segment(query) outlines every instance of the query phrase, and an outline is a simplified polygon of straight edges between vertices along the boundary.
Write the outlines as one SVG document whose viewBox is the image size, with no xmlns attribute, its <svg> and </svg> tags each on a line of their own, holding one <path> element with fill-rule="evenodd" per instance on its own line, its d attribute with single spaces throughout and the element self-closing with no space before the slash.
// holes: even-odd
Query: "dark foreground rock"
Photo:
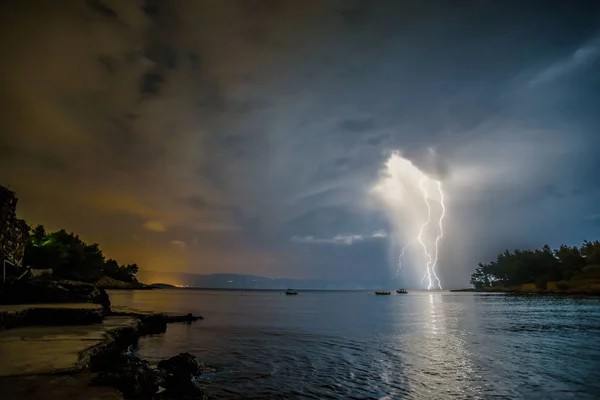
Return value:
<svg viewBox="0 0 600 400">
<path fill-rule="evenodd" d="M 93 383 L 97 385 L 114 387 L 122 393 L 125 399 L 206 399 L 205 394 L 196 382 L 196 378 L 202 373 L 203 368 L 190 353 L 182 353 L 169 359 L 160 361 L 157 369 L 153 369 L 148 362 L 130 353 L 114 354 L 110 360 L 110 364 L 104 363 L 95 367 L 102 367 Z"/>
<path fill-rule="evenodd" d="M 0 399 L 5 400 L 27 400 L 31 399 L 40 400 L 122 400 L 123 396 L 121 392 L 115 388 L 107 386 L 97 386 L 93 384 L 94 374 L 86 372 L 82 373 L 20 376 L 0 377 Z"/>
<path fill-rule="evenodd" d="M 151 368 L 148 362 L 130 354 L 123 353 L 113 356 L 110 368 L 100 371 L 97 376 L 95 383 L 99 385 L 113 387 L 119 390 L 126 399 L 153 399 L 159 390 L 160 377 L 157 371 Z"/>
<path fill-rule="evenodd" d="M 19 281 L 7 287 L 3 295 L 2 302 L 6 304 L 58 303 L 79 303 L 84 302 L 100 304 L 105 304 L 107 300 L 108 296 L 94 285 L 89 283 L 66 280 L 58 280 L 32 279 L 28 280 Z"/>
<path fill-rule="evenodd" d="M 166 315 L 162 314 L 149 314 L 151 315 L 142 316 L 140 320 L 142 321 L 141 328 L 141 334 L 143 335 L 158 334 L 163 333 L 166 331 L 168 319 Z"/>
<path fill-rule="evenodd" d="M 196 382 L 196 378 L 202 374 L 203 370 L 202 366 L 198 364 L 194 356 L 188 353 L 181 353 L 178 355 L 159 362 L 158 367 L 164 389 L 160 394 L 160 399 L 198 399 L 207 398 Z"/>
<path fill-rule="evenodd" d="M 190 324 L 193 322 L 204 319 L 202 316 L 195 316 L 190 313 L 186 315 L 175 316 L 163 314 L 155 313 L 144 314 L 144 313 L 129 311 L 112 311 L 106 315 L 119 316 L 126 316 L 138 318 L 142 323 L 141 328 L 142 330 L 141 335 L 157 334 L 165 332 L 168 323 L 185 323 Z"/>
<path fill-rule="evenodd" d="M 3 376 L 22 375 L 24 380 L 28 374 L 75 374 L 86 373 L 93 377 L 93 383 L 99 387 L 110 387 L 118 389 L 125 399 L 201 399 L 205 397 L 195 378 L 205 370 L 190 354 L 184 353 L 162 362 L 158 368 L 152 368 L 147 361 L 142 360 L 131 352 L 141 336 L 165 333 L 168 322 L 191 322 L 202 318 L 191 315 L 169 316 L 162 314 L 125 313 L 111 312 L 105 315 L 102 306 L 91 304 L 62 304 L 18 305 L 0 306 L 0 328 L 9 329 L 6 333 L 15 332 L 6 336 L 5 344 L 10 347 L 12 355 L 8 357 L 7 349 L 0 340 L 0 358 L 7 358 L 11 361 Z M 52 325 L 70 325 L 70 327 L 28 327 L 41 324 Z M 60 340 L 60 345 L 48 351 L 47 346 L 54 346 L 52 340 Z M 41 398 L 40 389 L 31 393 L 36 398 Z M 79 397 L 68 398 L 92 398 L 85 392 Z M 62 391 L 58 390 L 55 398 L 67 398 L 60 395 Z M 15 341 L 23 346 L 19 349 L 14 349 Z M 30 358 L 22 359 L 28 351 Z M 31 350 L 34 343 L 38 350 Z M 90 324 L 84 327 L 78 324 Z M 23 328 L 11 330 L 18 326 Z M 40 359 L 41 352 L 45 356 Z"/>
<path fill-rule="evenodd" d="M 21 306 L 3 306 L 0 310 L 0 330 L 29 326 L 54 326 L 77 325 L 84 325 L 97 324 L 102 322 L 104 315 L 104 311 L 101 306 L 90 304 L 67 304 L 43 305 Z"/>
<path fill-rule="evenodd" d="M 147 315 L 127 313 L 138 317 L 138 324 L 134 327 L 122 329 L 112 332 L 101 345 L 95 347 L 82 355 L 82 366 L 98 374 L 94 384 L 113 387 L 118 389 L 126 399 L 206 399 L 205 394 L 196 382 L 196 378 L 206 370 L 190 353 L 182 353 L 169 359 L 160 361 L 157 369 L 153 369 L 147 361 L 141 359 L 129 351 L 137 342 L 138 338 L 144 335 L 165 333 L 168 322 L 179 320 L 190 320 L 190 316 L 171 317 L 161 314 L 151 314 Z"/>
<path fill-rule="evenodd" d="M 190 313 L 186 314 L 188 315 L 178 316 L 168 316 L 168 323 L 178 323 L 178 322 L 182 323 L 186 323 L 190 324 L 198 320 L 202 320 L 204 318 L 201 316 L 195 316 Z"/>
</svg>

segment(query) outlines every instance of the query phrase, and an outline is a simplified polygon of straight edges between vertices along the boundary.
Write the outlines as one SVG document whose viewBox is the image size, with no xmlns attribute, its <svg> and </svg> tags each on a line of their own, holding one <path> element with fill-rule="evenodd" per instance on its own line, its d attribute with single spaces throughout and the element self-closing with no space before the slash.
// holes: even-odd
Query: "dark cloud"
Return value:
<svg viewBox="0 0 600 400">
<path fill-rule="evenodd" d="M 364 27 L 368 21 L 371 2 L 367 0 L 360 0 L 354 1 L 346 2 L 340 12 L 341 15 L 345 21 L 351 28 L 355 29 L 359 29 Z"/>
<path fill-rule="evenodd" d="M 159 94 L 161 86 L 165 82 L 165 78 L 162 74 L 153 72 L 148 72 L 143 75 L 141 83 L 141 87 L 140 89 L 142 94 Z"/>
<path fill-rule="evenodd" d="M 466 285 L 471 267 L 506 246 L 569 243 L 597 234 L 597 225 L 585 216 L 596 214 L 600 191 L 597 175 L 599 57 L 598 2 L 508 1 L 465 1 L 450 5 L 445 1 L 303 1 L 173 2 L 150 0 L 139 2 L 65 0 L 58 3 L 40 1 L 10 2 L 0 16 L 0 117 L 5 125 L 0 133 L 0 182 L 11 183 L 21 196 L 23 216 L 32 221 L 74 230 L 105 243 L 111 256 L 137 262 L 145 268 L 201 272 L 226 271 L 278 275 L 368 279 L 391 268 L 388 239 L 335 247 L 326 240 L 387 230 L 389 222 L 373 204 L 369 192 L 391 152 L 397 150 L 431 176 L 443 181 L 448 195 L 447 234 L 442 245 L 440 273 L 448 285 Z M 325 240 L 319 248 L 290 240 L 294 235 Z M 165 227 L 160 236 L 141 227 Z"/>
<path fill-rule="evenodd" d="M 379 145 L 388 139 L 389 139 L 390 135 L 388 134 L 381 134 L 383 135 L 379 135 L 371 137 L 370 136 L 367 140 L 367 143 L 372 146 L 377 146 Z"/>
<path fill-rule="evenodd" d="M 340 128 L 354 133 L 362 133 L 373 128 L 373 121 L 371 117 L 366 119 L 351 119 L 344 121 L 340 124 Z"/>
<path fill-rule="evenodd" d="M 89 7 L 100 14 L 101 15 L 105 17 L 112 18 L 117 18 L 118 16 L 117 12 L 111 8 L 102 3 L 100 0 L 87 0 L 86 2 Z"/>
<path fill-rule="evenodd" d="M 100 55 L 98 59 L 99 63 L 105 68 L 107 72 L 111 74 L 115 73 L 118 65 L 118 61 L 113 57 L 109 56 L 104 56 Z"/>
<path fill-rule="evenodd" d="M 172 46 L 164 44 L 158 43 L 153 43 L 149 45 L 145 52 L 145 56 L 151 61 L 161 67 L 172 69 L 177 68 L 179 59 L 178 51 Z"/>
<path fill-rule="evenodd" d="M 200 57 L 195 53 L 188 53 L 187 56 L 190 66 L 190 67 L 192 70 L 196 70 L 199 68 L 200 64 Z"/>
<path fill-rule="evenodd" d="M 199 196 L 193 196 L 188 199 L 189 204 L 193 207 L 200 210 L 204 209 L 208 206 L 208 202 L 206 200 Z"/>
</svg>

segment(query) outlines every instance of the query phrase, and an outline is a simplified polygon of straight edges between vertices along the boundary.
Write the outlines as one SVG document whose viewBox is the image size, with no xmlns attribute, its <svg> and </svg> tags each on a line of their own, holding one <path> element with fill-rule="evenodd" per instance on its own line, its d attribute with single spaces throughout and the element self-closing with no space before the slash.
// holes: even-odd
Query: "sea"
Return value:
<svg viewBox="0 0 600 400">
<path fill-rule="evenodd" d="M 213 370 L 200 376 L 200 383 L 209 397 L 216 399 L 600 399 L 600 299 L 525 295 L 437 292 L 412 292 L 381 297 L 366 291 L 299 291 L 297 296 L 286 295 L 283 291 L 207 290 L 162 289 L 149 291 L 110 291 L 112 305 L 142 310 L 182 314 L 190 313 L 202 315 L 205 319 L 192 324 L 171 324 L 165 334 L 142 338 L 136 350 L 141 357 L 154 362 L 187 351 Z"/>
</svg>

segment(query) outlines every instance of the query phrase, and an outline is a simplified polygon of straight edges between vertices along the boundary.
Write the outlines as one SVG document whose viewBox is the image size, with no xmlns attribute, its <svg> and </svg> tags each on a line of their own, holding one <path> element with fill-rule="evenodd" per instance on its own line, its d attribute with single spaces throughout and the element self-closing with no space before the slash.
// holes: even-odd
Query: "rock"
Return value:
<svg viewBox="0 0 600 400">
<path fill-rule="evenodd" d="M 110 298 L 107 293 L 103 288 L 98 288 L 100 294 L 97 300 L 100 305 L 102 305 L 105 316 L 111 313 L 111 305 Z"/>
<path fill-rule="evenodd" d="M 66 280 L 55 281 L 53 280 L 33 279 L 26 281 L 18 281 L 6 288 L 6 292 L 3 301 L 9 304 L 53 303 L 78 303 L 82 302 L 102 304 L 106 304 L 106 298 L 95 285 L 88 283 Z"/>
<path fill-rule="evenodd" d="M 195 321 L 203 319 L 203 317 L 199 316 L 194 316 L 193 314 L 189 313 L 187 315 L 179 316 L 170 316 L 168 317 L 168 321 L 169 323 L 182 322 L 190 324 Z"/>
<path fill-rule="evenodd" d="M 196 383 L 195 378 L 202 373 L 203 369 L 201 365 L 197 363 L 195 357 L 188 353 L 181 353 L 178 355 L 159 362 L 158 367 L 159 372 L 162 378 L 162 385 L 166 390 L 159 395 L 163 399 L 192 399 L 205 398 L 204 393 Z"/>
<path fill-rule="evenodd" d="M 169 359 L 160 361 L 156 370 L 150 368 L 149 363 L 129 353 L 128 349 L 135 345 L 138 339 L 142 335 L 164 332 L 168 319 L 167 315 L 159 314 L 152 314 L 146 315 L 136 314 L 140 321 L 133 327 L 116 330 L 107 335 L 103 343 L 85 352 L 80 364 L 83 368 L 98 373 L 98 384 L 111 386 L 121 390 L 125 399 L 206 399 L 205 395 L 194 379 L 204 371 L 210 370 L 197 362 L 190 353 L 182 353 Z M 157 394 L 160 386 L 165 389 Z"/>
<path fill-rule="evenodd" d="M 122 363 L 121 357 L 128 353 L 128 349 L 136 345 L 140 336 L 140 328 L 139 323 L 132 326 L 125 326 L 106 333 L 103 341 L 99 344 L 86 350 L 80 354 L 79 364 L 80 368 L 90 370 L 94 372 L 105 371 L 112 371 L 115 365 Z"/>
<path fill-rule="evenodd" d="M 94 283 L 98 288 L 117 290 L 117 289 L 130 290 L 149 289 L 153 289 L 153 286 L 143 284 L 134 279 L 132 282 L 126 282 L 114 279 L 110 277 L 104 276 Z"/>
<path fill-rule="evenodd" d="M 202 372 L 201 366 L 197 362 L 194 356 L 189 353 L 182 353 L 165 360 L 159 361 L 158 367 L 162 372 L 172 376 L 183 376 L 190 377 L 199 376 Z"/>
<path fill-rule="evenodd" d="M 96 384 L 111 386 L 121 391 L 125 399 L 152 399 L 159 389 L 159 378 L 157 372 L 151 368 L 148 362 L 130 354 L 120 354 L 114 361 L 109 370 L 102 371 L 97 375 Z"/>
<path fill-rule="evenodd" d="M 197 386 L 193 384 L 195 386 L 189 386 L 185 387 L 185 390 L 171 390 L 169 389 L 159 393 L 155 397 L 156 399 L 167 400 L 207 400 L 208 398 L 202 389 Z"/>
<path fill-rule="evenodd" d="M 9 307 L 0 312 L 0 330 L 28 326 L 35 326 L 82 325 L 87 325 L 101 323 L 103 319 L 104 315 L 101 307 L 92 305 L 77 305 L 65 304 L 64 306 L 56 305 L 45 307 L 43 305 L 30 307 L 17 305 L 12 308 Z"/>
<path fill-rule="evenodd" d="M 166 332 L 168 319 L 167 315 L 161 314 L 151 314 L 147 315 L 140 315 L 140 323 L 141 321 L 140 330 L 140 335 L 158 334 Z"/>
</svg>

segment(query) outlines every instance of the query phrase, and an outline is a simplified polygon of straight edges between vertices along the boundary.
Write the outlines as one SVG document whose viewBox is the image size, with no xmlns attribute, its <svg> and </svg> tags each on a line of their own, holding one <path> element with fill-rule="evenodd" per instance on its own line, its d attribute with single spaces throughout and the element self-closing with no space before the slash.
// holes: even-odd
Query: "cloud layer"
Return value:
<svg viewBox="0 0 600 400">
<path fill-rule="evenodd" d="M 461 2 L 459 6 L 442 1 L 226 1 L 169 2 L 151 1 L 47 1 L 12 2 L 1 15 L 0 114 L 5 124 L 0 134 L 0 183 L 11 185 L 21 196 L 21 214 L 31 222 L 78 231 L 88 240 L 101 242 L 110 256 L 155 271 L 238 272 L 287 277 L 334 277 L 344 274 L 355 278 L 388 277 L 395 263 L 394 237 L 369 237 L 374 231 L 390 231 L 390 221 L 369 194 L 391 152 L 398 151 L 429 175 L 443 181 L 448 195 L 448 233 L 440 251 L 440 275 L 451 286 L 464 286 L 474 265 L 506 247 L 577 242 L 598 234 L 597 208 L 600 183 L 597 178 L 599 65 L 597 20 L 600 15 L 597 2 L 548 2 Z"/>
</svg>

